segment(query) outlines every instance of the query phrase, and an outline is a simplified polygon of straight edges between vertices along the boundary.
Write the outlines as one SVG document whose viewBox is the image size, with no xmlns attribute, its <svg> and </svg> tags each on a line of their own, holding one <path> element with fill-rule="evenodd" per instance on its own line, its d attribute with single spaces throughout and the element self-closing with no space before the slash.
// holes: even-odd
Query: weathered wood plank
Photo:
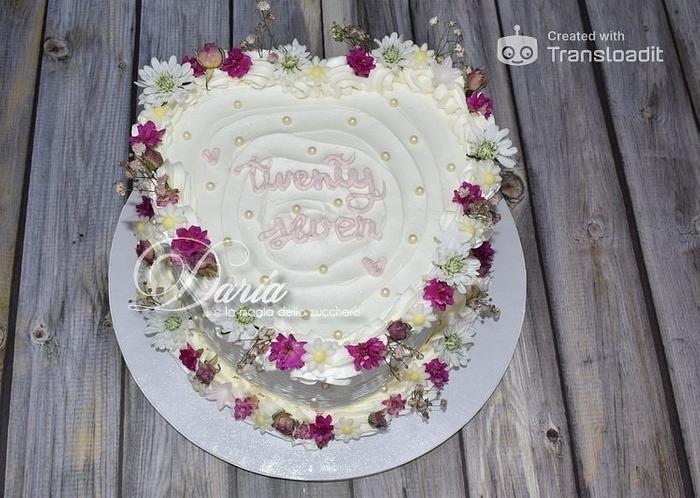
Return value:
<svg viewBox="0 0 700 498">
<path fill-rule="evenodd" d="M 269 478 L 239 469 L 238 474 L 238 495 L 242 497 L 274 497 L 295 498 L 299 497 L 322 498 L 349 498 L 353 495 L 347 481 L 325 482 L 303 482 Z"/>
<path fill-rule="evenodd" d="M 680 496 L 684 490 L 653 335 L 653 326 L 645 300 L 621 188 L 591 65 L 550 62 L 544 46 L 541 59 L 534 65 L 512 68 L 511 72 L 524 154 L 528 167 L 536 225 L 557 341 L 580 492 L 587 496 Z M 542 37 L 553 27 L 566 33 L 584 30 L 576 1 L 541 1 L 532 6 L 510 0 L 497 1 L 505 32 L 518 20 L 524 33 Z"/>
<path fill-rule="evenodd" d="M 122 495 L 127 496 L 192 496 L 196 494 L 207 496 L 235 496 L 236 482 L 236 469 L 202 450 L 185 439 L 160 416 L 142 394 L 130 375 L 125 377 L 123 453 L 122 462 Z M 166 0 L 153 0 L 143 4 L 139 36 L 140 41 L 138 59 L 140 67 L 154 56 L 164 59 L 174 54 L 179 58 L 186 54 L 191 54 L 205 42 L 214 42 L 227 48 L 229 44 L 229 3 L 225 0 L 203 3 L 195 1 L 184 1 L 174 4 Z"/>
<path fill-rule="evenodd" d="M 7 341 L 11 288 L 20 215 L 25 169 L 28 157 L 32 126 L 31 118 L 34 105 L 35 89 L 43 25 L 45 2 L 20 1 L 4 6 L 0 22 L 0 54 L 6 63 L 0 79 L 0 149 L 4 152 L 0 158 L 0 169 L 3 173 L 3 180 L 0 184 L 0 224 L 3 228 L 3 236 L 0 240 L 0 281 L 4 283 L 0 289 L 0 386 L 2 382 L 5 351 Z"/>
<path fill-rule="evenodd" d="M 696 387 L 700 376 L 700 297 L 700 167 L 700 134 L 694 119 L 692 104 L 684 83 L 677 53 L 673 49 L 673 43 L 662 3 L 653 1 L 637 2 L 625 0 L 610 4 L 601 0 L 585 0 L 592 28 L 601 31 L 610 29 L 610 18 L 615 18 L 614 27 L 625 33 L 625 47 L 640 48 L 653 45 L 664 48 L 664 63 L 606 64 L 601 66 L 610 112 L 636 222 L 672 386 L 695 490 L 700 489 L 700 418 L 697 413 L 700 406 L 700 390 Z M 688 2 L 695 11 L 700 15 L 700 3 Z M 699 74 L 696 60 L 694 78 Z"/>
<path fill-rule="evenodd" d="M 459 435 L 455 435 L 437 449 L 422 457 L 397 469 L 353 481 L 354 497 L 392 497 L 425 496 L 457 497 L 465 495 L 465 483 Z M 357 19 L 345 19 L 349 22 L 356 23 L 368 29 L 374 37 L 379 38 L 396 31 L 408 38 L 412 38 L 413 32 L 408 0 L 393 2 L 386 2 L 374 0 L 363 0 L 358 2 L 355 10 Z M 331 19 L 324 16 L 324 23 L 328 23 L 326 29 L 330 28 Z"/>
<path fill-rule="evenodd" d="M 334 21 L 340 24 L 349 24 L 354 22 L 357 18 L 357 5 L 353 2 L 338 0 L 322 0 L 322 17 L 323 35 L 325 54 L 327 58 L 335 56 L 343 55 L 347 52 L 348 48 L 345 43 L 333 41 L 330 28 Z"/>
<path fill-rule="evenodd" d="M 698 19 L 700 19 L 700 2 L 689 0 L 665 0 L 669 20 L 673 33 L 673 40 L 667 40 L 666 50 L 670 51 L 675 42 L 682 69 L 693 103 L 696 117 L 700 116 L 700 39 L 698 39 Z M 662 16 L 657 20 L 663 20 Z"/>
<path fill-rule="evenodd" d="M 534 231 L 531 202 L 526 192 L 521 193 L 522 183 L 517 179 L 511 179 L 503 189 L 512 196 L 510 206 L 518 228 L 528 270 L 527 309 L 520 342 L 505 377 L 487 404 L 462 431 L 469 496 L 574 496 L 576 492 L 567 420 L 562 395 L 552 328 Z M 463 31 L 466 63 L 487 69 L 490 81 L 486 91 L 494 101 L 495 115 L 498 124 L 511 130 L 510 137 L 518 144 L 518 132 L 507 70 L 497 60 L 492 44 L 500 35 L 495 5 L 491 2 L 469 1 L 462 3 L 413 1 L 412 6 L 415 40 L 436 46 L 435 30 L 429 27 L 428 18 L 437 15 L 442 23 L 454 18 Z M 525 179 L 526 166 L 522 160 L 514 172 Z"/>
<path fill-rule="evenodd" d="M 323 55 L 322 17 L 321 12 L 321 0 L 280 0 L 271 2 L 271 10 L 277 18 L 273 25 L 274 42 L 275 46 L 291 43 L 294 38 L 298 39 L 299 43 L 304 44 L 312 54 Z M 244 0 L 235 0 L 233 6 L 233 42 L 235 46 L 248 35 L 253 32 L 259 18 L 256 8 L 256 2 Z"/>
<path fill-rule="evenodd" d="M 122 201 L 112 191 L 115 165 L 126 151 L 131 80 L 131 61 L 134 15 L 132 1 L 89 2 L 77 0 L 49 1 L 32 157 L 12 371 L 5 486 L 6 496 L 104 496 L 117 494 L 121 365 L 115 338 L 105 322 L 107 316 L 107 273 L 109 244 Z"/>
</svg>

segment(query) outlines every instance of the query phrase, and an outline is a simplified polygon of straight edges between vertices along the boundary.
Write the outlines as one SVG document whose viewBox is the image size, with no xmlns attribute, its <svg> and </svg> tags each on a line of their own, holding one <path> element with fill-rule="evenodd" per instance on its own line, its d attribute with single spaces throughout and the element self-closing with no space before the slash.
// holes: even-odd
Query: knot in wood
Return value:
<svg viewBox="0 0 700 498">
<path fill-rule="evenodd" d="M 50 334 L 43 325 L 40 325 L 30 332 L 30 339 L 33 344 L 38 345 L 43 345 L 47 343 L 50 339 Z"/>
<path fill-rule="evenodd" d="M 589 238 L 593 240 L 597 240 L 603 237 L 603 231 L 602 226 L 598 223 L 593 221 L 588 224 L 587 229 L 587 233 Z"/>
<path fill-rule="evenodd" d="M 524 191 L 524 185 L 522 179 L 514 173 L 510 171 L 505 171 L 501 173 L 502 179 L 501 188 L 501 192 L 506 201 L 513 203 L 517 203 L 522 198 Z"/>
<path fill-rule="evenodd" d="M 45 53 L 51 60 L 58 61 L 64 61 L 68 59 L 70 55 L 70 52 L 66 41 L 57 38 L 49 37 L 44 42 L 43 48 Z"/>
</svg>

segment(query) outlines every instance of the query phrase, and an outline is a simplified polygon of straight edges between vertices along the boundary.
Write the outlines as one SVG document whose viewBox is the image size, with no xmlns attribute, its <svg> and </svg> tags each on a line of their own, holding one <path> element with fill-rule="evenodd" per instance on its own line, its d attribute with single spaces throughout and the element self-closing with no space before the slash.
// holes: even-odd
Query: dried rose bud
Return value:
<svg viewBox="0 0 700 498">
<path fill-rule="evenodd" d="M 477 92 L 482 89 L 487 85 L 487 78 L 486 74 L 482 68 L 476 68 L 467 74 L 466 79 L 466 88 L 468 92 L 472 93 Z"/>
<path fill-rule="evenodd" d="M 140 240 L 136 247 L 136 253 L 147 266 L 151 266 L 153 264 L 155 257 L 155 252 L 152 248 L 151 244 L 146 240 Z"/>
<path fill-rule="evenodd" d="M 292 436 L 297 428 L 298 423 L 290 414 L 283 410 L 273 414 L 272 419 L 273 417 L 272 427 L 281 433 L 287 436 Z"/>
<path fill-rule="evenodd" d="M 117 182 L 113 185 L 115 186 L 115 191 L 121 196 L 125 196 L 128 190 L 128 189 L 125 183 L 121 182 Z"/>
<path fill-rule="evenodd" d="M 388 426 L 388 422 L 386 418 L 384 410 L 378 410 L 380 411 L 372 412 L 368 417 L 368 422 L 371 427 L 378 429 L 384 429 Z"/>
<path fill-rule="evenodd" d="M 153 149 L 147 149 L 142 156 L 143 164 L 148 170 L 153 171 L 157 170 L 163 163 L 163 158 L 161 154 L 157 151 Z"/>
<path fill-rule="evenodd" d="M 272 63 L 273 64 L 277 63 L 279 60 L 279 54 L 275 52 L 271 51 L 268 55 L 267 58 L 268 62 Z"/>
<path fill-rule="evenodd" d="M 396 341 L 401 341 L 407 338 L 409 334 L 410 330 L 410 325 L 400 320 L 398 320 L 390 323 L 387 328 L 390 338 Z"/>
<path fill-rule="evenodd" d="M 214 69 L 221 66 L 225 58 L 225 52 L 214 43 L 206 43 L 201 49 L 196 52 L 196 60 L 204 69 Z"/>
<path fill-rule="evenodd" d="M 209 363 L 200 363 L 196 371 L 195 376 L 201 383 L 206 385 L 210 384 L 218 370 L 217 364 Z"/>
</svg>

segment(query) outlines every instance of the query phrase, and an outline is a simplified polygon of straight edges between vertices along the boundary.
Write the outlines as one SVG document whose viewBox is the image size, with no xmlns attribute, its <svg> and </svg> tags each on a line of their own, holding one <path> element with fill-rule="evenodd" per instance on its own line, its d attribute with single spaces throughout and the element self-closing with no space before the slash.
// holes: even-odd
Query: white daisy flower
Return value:
<svg viewBox="0 0 700 498">
<path fill-rule="evenodd" d="M 337 343 L 317 338 L 305 345 L 305 353 L 302 357 L 305 370 L 323 373 L 327 366 L 335 366 L 337 353 L 340 349 Z"/>
<path fill-rule="evenodd" d="M 252 340 L 257 336 L 256 321 L 257 317 L 255 311 L 248 305 L 244 305 L 234 309 L 230 309 L 226 304 L 221 303 L 217 303 L 211 306 L 212 320 L 222 327 L 227 333 L 221 335 L 229 342 L 248 341 Z"/>
<path fill-rule="evenodd" d="M 171 56 L 168 61 L 160 61 L 156 58 L 151 59 L 151 66 L 147 65 L 138 71 L 139 79 L 135 85 L 145 88 L 139 97 L 139 103 L 147 107 L 159 106 L 170 102 L 182 102 L 187 96 L 187 90 L 186 86 L 194 81 L 193 70 L 189 63 L 179 65 L 175 56 Z"/>
<path fill-rule="evenodd" d="M 416 48 L 411 40 L 404 41 L 395 31 L 390 36 L 386 36 L 380 41 L 377 39 L 374 40 L 378 47 L 372 51 L 372 55 L 377 61 L 382 63 L 395 71 L 407 66 L 411 63 L 412 55 Z"/>
<path fill-rule="evenodd" d="M 486 199 L 490 198 L 500 187 L 502 179 L 500 174 L 501 168 L 492 161 L 477 161 L 472 167 L 465 171 L 465 182 L 481 186 L 482 196 Z"/>
<path fill-rule="evenodd" d="M 180 115 L 182 108 L 178 106 L 176 102 L 171 102 L 167 104 L 153 107 L 147 107 L 139 114 L 139 121 L 145 122 L 148 121 L 153 121 L 156 125 L 158 129 L 166 128 L 169 127 L 175 117 Z"/>
<path fill-rule="evenodd" d="M 313 86 L 320 86 L 326 81 L 327 69 L 327 63 L 325 59 L 321 59 L 317 56 L 314 56 L 310 63 L 305 70 L 306 77 L 309 83 Z"/>
<path fill-rule="evenodd" d="M 425 386 L 427 379 L 427 375 L 424 368 L 422 364 L 414 362 L 408 368 L 404 370 L 400 373 L 402 381 L 410 388 L 414 387 L 417 385 L 421 385 Z"/>
<path fill-rule="evenodd" d="M 147 335 L 153 339 L 152 345 L 157 350 L 165 350 L 173 352 L 179 351 L 185 344 L 189 338 L 192 329 L 194 329 L 194 323 L 188 316 L 180 312 L 172 312 L 168 313 L 158 312 L 154 312 L 146 315 L 147 329 Z"/>
<path fill-rule="evenodd" d="M 351 440 L 360 438 L 365 431 L 365 428 L 362 420 L 346 417 L 342 417 L 333 421 L 334 427 L 335 437 L 347 443 Z"/>
<path fill-rule="evenodd" d="M 421 301 L 417 303 L 408 311 L 404 317 L 404 320 L 410 324 L 414 332 L 418 333 L 426 329 L 430 329 L 437 318 L 437 317 L 431 304 L 421 300 Z"/>
<path fill-rule="evenodd" d="M 467 155 L 473 158 L 481 161 L 486 160 L 495 162 L 506 168 L 511 168 L 517 163 L 510 157 L 516 154 L 517 150 L 512 144 L 511 140 L 506 138 L 509 132 L 508 128 L 500 129 L 493 123 L 489 123 L 484 129 L 473 127 L 467 139 Z"/>
<path fill-rule="evenodd" d="M 134 233 L 138 241 L 139 240 L 155 240 L 155 227 L 150 218 L 143 217 L 139 217 L 137 221 L 133 224 Z"/>
<path fill-rule="evenodd" d="M 184 213 L 184 209 L 171 204 L 156 210 L 155 222 L 159 228 L 169 236 L 171 237 L 175 236 L 176 230 L 187 223 L 187 219 Z"/>
<path fill-rule="evenodd" d="M 491 227 L 484 224 L 484 222 L 480 219 L 464 215 L 457 217 L 456 223 L 460 230 L 466 234 L 466 242 L 471 247 L 479 247 L 483 242 L 491 237 L 493 231 Z"/>
<path fill-rule="evenodd" d="M 466 293 L 466 286 L 470 284 L 473 278 L 477 276 L 477 273 L 480 267 L 480 262 L 475 258 L 471 257 L 463 252 L 447 250 L 440 246 L 437 252 L 436 259 L 433 270 L 431 272 L 430 276 L 442 281 L 455 288 L 461 293 Z"/>
<path fill-rule="evenodd" d="M 450 324 L 435 341 L 435 348 L 440 358 L 451 367 L 466 366 L 469 360 L 468 351 L 473 345 L 474 330 L 472 325 L 461 321 L 453 320 Z"/>
<path fill-rule="evenodd" d="M 411 56 L 411 63 L 413 68 L 418 69 L 422 69 L 427 67 L 434 59 L 434 50 L 429 50 L 428 46 L 425 42 L 424 44 L 414 50 Z"/>
<path fill-rule="evenodd" d="M 279 46 L 277 52 L 277 60 L 275 63 L 277 78 L 289 84 L 294 82 L 298 78 L 303 75 L 306 68 L 310 63 L 310 55 L 305 45 L 300 45 L 296 38 L 292 43 L 283 46 Z"/>
<path fill-rule="evenodd" d="M 471 248 L 467 245 L 468 239 L 468 234 L 460 229 L 460 228 L 456 220 L 450 223 L 447 227 L 439 232 L 436 236 L 437 241 L 440 243 L 440 247 L 447 251 L 460 252 L 466 252 Z"/>
<path fill-rule="evenodd" d="M 273 412 L 272 408 L 266 403 L 260 401 L 258 407 L 251 415 L 250 419 L 256 429 L 263 433 L 267 432 L 271 428 L 273 420 L 272 416 Z"/>
<path fill-rule="evenodd" d="M 207 400 L 216 402 L 217 409 L 220 411 L 233 402 L 234 398 L 232 390 L 232 384 L 229 382 L 223 384 L 221 383 L 214 382 L 211 387 L 210 391 L 204 396 Z"/>
<path fill-rule="evenodd" d="M 430 66 L 433 73 L 433 86 L 437 87 L 438 86 L 443 85 L 448 89 L 453 88 L 462 74 L 458 68 L 453 67 L 451 57 L 447 56 L 443 61 L 439 63 L 434 60 L 430 61 Z"/>
</svg>

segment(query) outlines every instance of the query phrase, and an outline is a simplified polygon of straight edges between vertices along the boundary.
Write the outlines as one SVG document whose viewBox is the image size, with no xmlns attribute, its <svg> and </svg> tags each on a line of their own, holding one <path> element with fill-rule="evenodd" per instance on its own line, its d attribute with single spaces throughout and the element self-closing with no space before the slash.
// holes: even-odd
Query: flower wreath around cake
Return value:
<svg viewBox="0 0 700 498">
<path fill-rule="evenodd" d="M 496 223 L 502 168 L 513 168 L 515 150 L 507 136 L 508 130 L 495 126 L 484 71 L 462 66 L 461 32 L 455 21 L 428 20 L 440 40 L 434 50 L 393 34 L 375 40 L 359 26 L 333 25 L 332 36 L 348 44 L 347 55 L 325 59 L 313 56 L 297 40 L 278 46 L 269 36 L 274 18 L 267 2 L 256 2 L 260 21 L 254 33 L 229 51 L 209 42 L 191 56 L 153 61 L 138 71 L 142 110 L 131 132 L 130 159 L 122 164 L 126 178 L 116 183 L 119 193 L 139 192 L 133 221 L 138 261 L 134 274 L 138 293 L 129 305 L 143 315 L 155 350 L 173 354 L 196 391 L 233 419 L 310 448 L 322 448 L 334 440 L 348 441 L 387 430 L 393 417 L 414 412 L 427 419 L 433 409 L 447 409 L 442 393 L 452 370 L 467 367 L 477 321 L 500 315 L 487 294 L 494 252 L 490 239 Z M 236 282 L 239 300 L 221 304 L 223 282 Z M 263 298 L 288 293 L 276 306 L 285 305 L 286 314 L 271 313 Z"/>
</svg>

